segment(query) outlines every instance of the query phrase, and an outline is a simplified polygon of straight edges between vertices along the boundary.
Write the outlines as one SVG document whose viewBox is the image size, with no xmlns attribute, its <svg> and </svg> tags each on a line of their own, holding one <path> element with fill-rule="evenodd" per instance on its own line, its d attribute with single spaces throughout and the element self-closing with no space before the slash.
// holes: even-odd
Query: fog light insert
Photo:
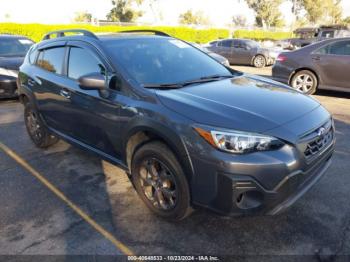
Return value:
<svg viewBox="0 0 350 262">
<path fill-rule="evenodd" d="M 239 194 L 236 199 L 236 206 L 242 209 L 251 209 L 256 208 L 262 205 L 263 201 L 263 195 L 261 192 L 253 190 L 254 191 L 249 191 Z"/>
</svg>

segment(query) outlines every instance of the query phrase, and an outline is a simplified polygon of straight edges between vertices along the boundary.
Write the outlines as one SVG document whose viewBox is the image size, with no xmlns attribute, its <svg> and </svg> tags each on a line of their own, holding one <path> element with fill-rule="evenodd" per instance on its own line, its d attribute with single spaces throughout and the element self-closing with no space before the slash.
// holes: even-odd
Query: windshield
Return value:
<svg viewBox="0 0 350 262">
<path fill-rule="evenodd" d="M 7 39 L 6 38 L 0 40 L 0 57 L 20 56 L 25 56 L 30 47 L 34 44 L 33 43 L 32 41 L 28 39 L 9 38 Z"/>
<path fill-rule="evenodd" d="M 179 83 L 214 75 L 220 75 L 229 76 L 233 74 L 222 65 L 199 50 L 179 40 L 166 38 L 139 38 L 137 39 L 128 39 L 121 41 L 111 41 L 106 43 L 107 48 L 117 63 L 119 63 L 135 80 L 141 84 L 160 84 Z"/>
</svg>

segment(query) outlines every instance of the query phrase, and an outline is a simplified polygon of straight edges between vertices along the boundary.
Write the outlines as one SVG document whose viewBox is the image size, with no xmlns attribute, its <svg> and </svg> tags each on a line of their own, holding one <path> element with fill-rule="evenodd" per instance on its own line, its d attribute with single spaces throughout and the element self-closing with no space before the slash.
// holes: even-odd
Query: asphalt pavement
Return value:
<svg viewBox="0 0 350 262">
<path fill-rule="evenodd" d="M 168 222 L 156 217 L 147 210 L 135 192 L 123 171 L 116 167 L 62 141 L 48 150 L 41 150 L 34 147 L 26 132 L 23 121 L 23 107 L 15 100 L 0 101 L 0 141 L 16 154 L 24 163 L 31 167 L 31 171 L 0 149 L 0 255 L 114 255 L 123 254 L 128 249 L 135 255 L 233 255 L 241 260 L 252 260 L 266 261 L 271 258 L 300 258 L 293 255 L 306 255 L 305 260 L 316 261 L 350 261 L 344 255 L 350 255 L 350 146 L 350 95 L 331 92 L 322 92 L 314 97 L 333 113 L 335 119 L 337 143 L 332 165 L 324 177 L 310 191 L 285 213 L 273 217 L 265 216 L 243 217 L 222 217 L 205 210 L 199 210 L 183 221 L 176 223 Z M 39 175 L 44 181 L 34 175 Z"/>
</svg>

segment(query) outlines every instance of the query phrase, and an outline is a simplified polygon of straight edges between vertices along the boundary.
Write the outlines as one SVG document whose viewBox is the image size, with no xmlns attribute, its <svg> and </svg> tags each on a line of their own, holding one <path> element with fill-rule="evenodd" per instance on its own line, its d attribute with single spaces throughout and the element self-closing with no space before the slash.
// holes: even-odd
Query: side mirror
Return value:
<svg viewBox="0 0 350 262">
<path fill-rule="evenodd" d="M 79 86 L 83 89 L 86 90 L 101 90 L 105 89 L 106 85 L 106 81 L 105 76 L 99 73 L 92 73 L 83 76 L 78 79 Z"/>
</svg>

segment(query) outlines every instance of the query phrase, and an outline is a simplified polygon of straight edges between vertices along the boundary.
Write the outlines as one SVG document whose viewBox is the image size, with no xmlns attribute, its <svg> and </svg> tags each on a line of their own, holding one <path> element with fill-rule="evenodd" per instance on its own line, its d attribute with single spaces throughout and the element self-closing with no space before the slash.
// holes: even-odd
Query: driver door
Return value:
<svg viewBox="0 0 350 262">
<path fill-rule="evenodd" d="M 120 152 L 118 143 L 120 138 L 119 125 L 118 119 L 120 106 L 117 100 L 117 91 L 107 87 L 111 76 L 111 68 L 92 46 L 76 41 L 72 41 L 67 44 L 68 52 L 66 63 L 66 67 L 67 85 L 63 88 L 66 92 L 66 97 L 70 101 L 62 110 L 66 111 L 65 118 L 65 123 L 70 137 L 101 152 L 114 156 L 118 158 Z M 83 76 L 92 73 L 98 73 L 104 76 L 106 80 L 106 90 L 85 90 L 79 86 L 78 79 Z"/>
</svg>

